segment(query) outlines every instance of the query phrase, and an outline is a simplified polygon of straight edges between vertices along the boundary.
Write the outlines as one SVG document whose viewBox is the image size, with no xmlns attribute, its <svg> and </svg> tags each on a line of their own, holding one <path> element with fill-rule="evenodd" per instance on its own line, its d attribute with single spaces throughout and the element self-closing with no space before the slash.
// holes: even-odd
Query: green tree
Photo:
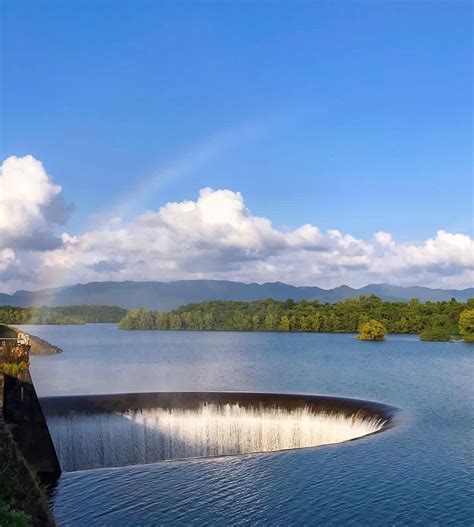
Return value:
<svg viewBox="0 0 474 527">
<path fill-rule="evenodd" d="M 265 329 L 268 331 L 273 331 L 275 328 L 275 317 L 272 313 L 268 313 L 265 318 Z"/>
<path fill-rule="evenodd" d="M 254 314 L 252 317 L 252 329 L 255 331 L 259 331 L 261 328 L 260 320 L 260 316 L 258 314 Z"/>
<path fill-rule="evenodd" d="M 290 318 L 287 316 L 289 315 L 283 315 L 280 320 L 279 329 L 279 331 L 287 332 L 290 331 Z"/>
<path fill-rule="evenodd" d="M 178 314 L 171 314 L 169 317 L 169 329 L 176 330 L 178 330 L 182 328 L 182 323 L 181 316 Z"/>
<path fill-rule="evenodd" d="M 319 311 L 317 311 L 311 318 L 311 330 L 315 332 L 319 332 L 321 329 L 321 315 Z"/>
<path fill-rule="evenodd" d="M 466 342 L 474 343 L 474 309 L 467 309 L 462 311 L 459 317 L 459 331 L 462 336 Z"/>
<path fill-rule="evenodd" d="M 130 310 L 121 320 L 118 327 L 121 329 L 129 330 L 138 329 L 138 319 L 139 315 L 138 310 Z"/>
<path fill-rule="evenodd" d="M 402 317 L 396 324 L 396 332 L 404 334 L 409 332 L 409 325 L 407 319 L 404 317 Z"/>
<path fill-rule="evenodd" d="M 447 328 L 440 325 L 436 325 L 438 326 L 433 326 L 424 330 L 420 335 L 420 340 L 425 341 L 432 341 L 447 342 L 451 341 L 450 331 Z"/>
<path fill-rule="evenodd" d="M 444 328 L 444 333 L 455 334 L 459 329 L 460 314 L 464 310 L 474 310 L 474 304 L 472 300 L 465 303 L 454 301 L 431 302 L 421 303 L 415 299 L 409 302 L 394 302 L 382 301 L 377 297 L 371 296 L 348 300 L 332 304 L 328 303 L 324 304 L 306 301 L 294 302 L 289 301 L 281 302 L 270 299 L 246 302 L 240 301 L 210 301 L 186 305 L 167 313 L 145 310 L 131 310 L 122 319 L 119 327 L 125 329 L 169 329 L 247 331 L 271 331 L 356 332 L 363 325 L 375 319 L 382 324 L 388 333 L 419 333 L 435 329 L 436 338 L 440 338 L 439 328 Z M 36 308 L 17 308 L 6 306 L 0 308 L 0 323 L 20 324 L 35 317 L 48 323 L 68 320 L 71 316 L 86 317 L 89 322 L 92 318 L 97 321 L 117 315 L 120 308 L 111 308 L 114 312 L 106 311 L 104 307 L 78 306 L 70 308 L 47 308 L 61 310 L 53 314 L 48 310 Z M 471 332 L 467 323 L 466 327 L 463 331 L 469 340 Z M 425 333 L 423 338 L 428 338 L 430 333 Z"/>
<path fill-rule="evenodd" d="M 383 324 L 376 320 L 372 319 L 365 323 L 360 327 L 360 334 L 356 337 L 360 340 L 375 341 L 382 341 L 385 339 L 386 329 Z"/>
<path fill-rule="evenodd" d="M 30 519 L 24 512 L 12 510 L 6 503 L 0 501 L 0 525 L 3 527 L 28 527 L 32 525 Z"/>
<path fill-rule="evenodd" d="M 212 312 L 208 313 L 205 313 L 203 318 L 204 324 L 206 330 L 213 330 L 214 328 L 214 316 Z"/>
</svg>

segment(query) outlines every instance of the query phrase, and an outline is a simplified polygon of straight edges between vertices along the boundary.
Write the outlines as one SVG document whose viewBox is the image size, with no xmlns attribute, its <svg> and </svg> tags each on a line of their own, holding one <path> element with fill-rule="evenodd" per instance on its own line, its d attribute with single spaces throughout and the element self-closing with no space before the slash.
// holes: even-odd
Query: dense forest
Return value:
<svg viewBox="0 0 474 527">
<path fill-rule="evenodd" d="M 337 303 L 320 303 L 316 301 L 278 301 L 271 299 L 244 302 L 230 301 L 211 301 L 185 305 L 168 313 L 143 309 L 129 310 L 113 306 L 85 306 L 25 308 L 0 306 L 0 324 L 54 324 L 119 323 L 120 329 L 205 330 L 254 331 L 308 332 L 358 332 L 362 326 L 370 321 L 381 322 L 385 332 L 421 334 L 422 340 L 449 340 L 451 335 L 462 334 L 465 340 L 474 339 L 474 299 L 470 299 L 464 304 L 453 299 L 449 301 L 420 303 L 417 299 L 406 302 L 393 302 L 383 301 L 373 294 Z"/>
<path fill-rule="evenodd" d="M 282 302 L 271 299 L 245 302 L 223 301 L 213 301 L 186 305 L 167 313 L 143 309 L 131 310 L 121 321 L 119 327 L 123 329 L 226 330 L 249 331 L 318 332 L 357 332 L 361 325 L 371 320 L 375 320 L 381 323 L 389 333 L 419 333 L 443 328 L 448 334 L 459 334 L 458 322 L 461 312 L 467 309 L 471 311 L 474 307 L 474 299 L 469 299 L 467 303 L 459 303 L 455 299 L 445 302 L 431 302 L 421 303 L 416 299 L 406 302 L 393 302 L 383 301 L 378 297 L 373 295 L 331 304 L 307 301 L 296 302 L 289 300 Z"/>
<path fill-rule="evenodd" d="M 0 323 L 9 324 L 74 324 L 97 323 L 113 323 L 118 322 L 127 314 L 127 310 L 116 306 L 103 306 L 86 305 L 82 306 L 56 307 L 53 308 L 45 307 L 34 307 L 24 308 L 8 306 L 0 306 Z"/>
</svg>

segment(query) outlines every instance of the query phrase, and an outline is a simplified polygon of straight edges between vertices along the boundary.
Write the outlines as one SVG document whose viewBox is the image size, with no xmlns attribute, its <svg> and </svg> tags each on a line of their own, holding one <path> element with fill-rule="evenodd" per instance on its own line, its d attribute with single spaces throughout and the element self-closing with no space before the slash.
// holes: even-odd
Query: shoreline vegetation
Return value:
<svg viewBox="0 0 474 527">
<path fill-rule="evenodd" d="M 75 324 L 100 323 L 118 323 L 127 313 L 127 309 L 115 306 L 87 305 L 79 306 L 55 307 L 28 307 L 28 308 L 9 306 L 0 306 L 0 323 L 7 324 L 51 325 L 56 324 L 60 325 Z"/>
<path fill-rule="evenodd" d="M 386 334 L 420 334 L 420 340 L 447 342 L 456 339 L 474 343 L 474 297 L 462 303 L 453 298 L 449 301 L 421 302 L 416 298 L 406 302 L 384 301 L 375 295 L 369 295 L 334 303 L 321 303 L 317 301 L 293 300 L 279 301 L 272 299 L 252 301 L 209 301 L 184 305 L 174 310 L 167 312 L 143 308 L 128 310 L 115 306 L 99 306 L 91 305 L 60 307 L 24 307 L 0 306 L 0 324 L 60 324 L 117 323 L 120 329 L 131 330 L 247 331 L 270 332 L 359 333 L 358 340 L 384 340 Z M 32 354 L 49 354 L 60 353 L 60 349 L 32 336 Z"/>
<path fill-rule="evenodd" d="M 28 463 L 20 452 L 7 425 L 0 418 L 0 525 L 15 527 L 42 526 L 54 526 L 55 522 L 51 513 L 46 490 L 40 481 L 35 471 Z"/>
<path fill-rule="evenodd" d="M 166 313 L 142 308 L 129 311 L 119 324 L 119 329 L 130 330 L 192 330 L 223 331 L 288 332 L 360 333 L 359 340 L 384 340 L 386 333 L 399 334 L 422 334 L 421 340 L 438 341 L 450 341 L 452 335 L 461 335 L 466 342 L 474 342 L 474 298 L 464 303 L 455 300 L 421 303 L 417 298 L 407 302 L 395 302 L 383 301 L 374 294 L 331 304 L 307 301 L 296 302 L 290 299 L 284 302 L 269 299 L 258 301 L 241 302 L 229 301 L 212 301 L 186 305 Z"/>
</svg>

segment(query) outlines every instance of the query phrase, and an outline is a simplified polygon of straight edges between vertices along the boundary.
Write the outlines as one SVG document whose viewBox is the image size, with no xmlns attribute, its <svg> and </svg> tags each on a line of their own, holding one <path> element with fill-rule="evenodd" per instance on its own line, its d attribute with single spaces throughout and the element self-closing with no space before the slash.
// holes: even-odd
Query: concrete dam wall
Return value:
<svg viewBox="0 0 474 527">
<path fill-rule="evenodd" d="M 66 471 L 149 463 L 165 460 L 267 452 L 332 444 L 351 440 L 384 430 L 391 425 L 395 409 L 375 403 L 357 400 L 317 396 L 274 394 L 195 392 L 125 394 L 44 398 L 41 402 L 62 469 Z"/>
<path fill-rule="evenodd" d="M 4 384 L 3 417 L 6 424 L 10 426 L 11 432 L 20 450 L 25 458 L 36 471 L 44 483 L 54 483 L 60 475 L 61 469 L 45 418 L 29 373 L 25 372 L 21 379 L 8 375 L 4 375 Z"/>
<path fill-rule="evenodd" d="M 13 328 L 0 324 L 0 424 L 8 426 L 8 432 L 12 435 L 19 450 L 28 463 L 33 467 L 45 483 L 54 482 L 59 476 L 61 471 L 59 463 L 39 401 L 32 381 L 29 369 L 29 357 L 32 347 L 39 353 L 56 353 L 59 349 L 35 337 L 30 336 Z"/>
</svg>

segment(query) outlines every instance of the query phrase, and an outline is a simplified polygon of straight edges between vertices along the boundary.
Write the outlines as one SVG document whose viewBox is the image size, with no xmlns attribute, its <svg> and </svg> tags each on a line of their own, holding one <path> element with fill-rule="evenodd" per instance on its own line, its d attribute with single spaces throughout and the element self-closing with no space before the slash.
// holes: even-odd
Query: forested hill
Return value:
<svg viewBox="0 0 474 527">
<path fill-rule="evenodd" d="M 406 301 L 417 297 L 421 302 L 432 301 L 449 301 L 452 297 L 461 302 L 474 295 L 474 288 L 462 290 L 454 290 L 432 289 L 424 287 L 402 287 L 385 284 L 371 284 L 359 289 L 355 289 L 344 285 L 331 289 L 323 289 L 319 287 L 298 287 L 278 282 L 261 284 L 216 280 L 183 280 L 165 283 L 152 281 L 144 282 L 95 282 L 39 291 L 18 291 L 12 295 L 0 294 L 0 305 L 27 307 L 34 306 L 73 306 L 86 305 L 119 306 L 129 309 L 142 307 L 164 311 L 175 309 L 182 305 L 213 300 L 246 301 L 262 300 L 268 298 L 284 301 L 289 298 L 295 301 L 305 300 L 334 303 L 350 298 L 357 298 L 361 295 L 376 295 L 385 300 L 394 301 Z"/>
<path fill-rule="evenodd" d="M 45 307 L 37 308 L 22 308 L 10 306 L 0 306 L 0 323 L 7 324 L 73 324 L 96 323 L 111 323 L 118 322 L 127 314 L 127 310 L 116 306 L 103 306 L 86 305 L 82 306 L 74 306 L 50 308 Z"/>
<path fill-rule="evenodd" d="M 304 301 L 296 302 L 289 300 L 282 302 L 271 299 L 249 302 L 215 301 L 187 305 L 167 313 L 142 309 L 130 311 L 120 323 L 121 329 L 166 329 L 211 330 L 264 331 L 357 332 L 362 323 L 372 320 L 380 321 L 390 333 L 419 333 L 428 328 L 445 328 L 450 334 L 457 334 L 460 313 L 467 309 L 472 310 L 474 306 L 474 298 L 463 304 L 456 301 L 420 303 L 417 299 L 406 302 L 386 302 L 373 295 L 368 297 L 363 296 L 358 299 L 350 299 L 334 304 Z"/>
</svg>

